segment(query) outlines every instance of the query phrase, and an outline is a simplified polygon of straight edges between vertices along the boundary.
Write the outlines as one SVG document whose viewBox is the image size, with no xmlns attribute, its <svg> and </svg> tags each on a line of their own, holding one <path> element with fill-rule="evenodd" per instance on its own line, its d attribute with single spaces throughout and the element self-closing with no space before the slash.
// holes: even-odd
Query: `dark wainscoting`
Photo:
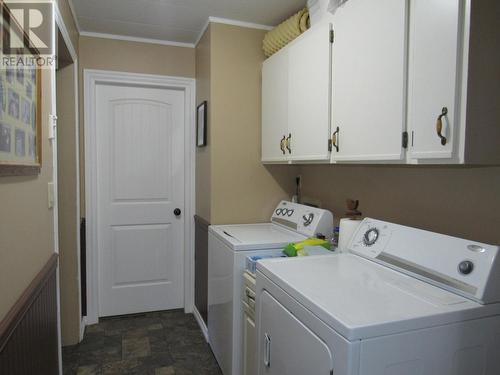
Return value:
<svg viewBox="0 0 500 375">
<path fill-rule="evenodd" d="M 58 375 L 58 342 L 57 319 L 57 300 L 56 277 L 57 256 L 55 253 L 28 287 L 4 319 L 0 323 L 0 374 L 19 375 Z"/>
<path fill-rule="evenodd" d="M 210 224 L 207 221 L 200 217 L 195 215 L 194 220 L 195 218 L 195 305 L 205 323 L 207 323 L 208 303 L 208 228 Z"/>
</svg>

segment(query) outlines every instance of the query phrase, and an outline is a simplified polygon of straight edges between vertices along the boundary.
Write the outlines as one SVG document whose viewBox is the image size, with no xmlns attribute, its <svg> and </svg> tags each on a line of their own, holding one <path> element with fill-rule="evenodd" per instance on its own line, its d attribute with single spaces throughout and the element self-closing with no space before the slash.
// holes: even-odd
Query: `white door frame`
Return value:
<svg viewBox="0 0 500 375">
<path fill-rule="evenodd" d="M 98 244 L 97 237 L 98 229 L 97 220 L 98 216 L 97 201 L 97 175 L 96 108 L 95 104 L 96 96 L 96 85 L 101 84 L 128 84 L 170 89 L 183 91 L 185 102 L 185 156 L 185 195 L 184 210 L 185 214 L 184 229 L 184 309 L 186 313 L 192 312 L 194 304 L 194 212 L 195 192 L 194 188 L 195 166 L 195 80 L 191 78 L 177 77 L 98 70 L 84 69 L 84 112 L 85 146 L 85 177 L 86 217 L 87 225 L 86 230 L 87 258 L 87 309 L 86 324 L 97 324 L 99 319 Z"/>
</svg>

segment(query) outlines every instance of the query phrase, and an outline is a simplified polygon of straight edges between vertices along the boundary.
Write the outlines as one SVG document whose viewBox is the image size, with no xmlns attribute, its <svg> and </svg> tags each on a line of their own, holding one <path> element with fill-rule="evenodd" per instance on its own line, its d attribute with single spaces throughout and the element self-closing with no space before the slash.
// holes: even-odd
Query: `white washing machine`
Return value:
<svg viewBox="0 0 500 375">
<path fill-rule="evenodd" d="M 245 268 L 246 257 L 256 255 L 276 255 L 281 254 L 284 247 L 291 242 L 296 242 L 320 234 L 330 238 L 333 230 L 333 217 L 331 212 L 321 209 L 283 201 L 277 207 L 272 215 L 270 223 L 237 225 L 217 225 L 209 227 L 208 268 L 208 328 L 209 342 L 224 375 L 242 375 L 243 337 L 243 311 L 241 302 L 243 297 L 243 284 L 242 275 Z"/>
<path fill-rule="evenodd" d="M 349 244 L 349 253 L 304 259 L 298 262 L 294 259 L 262 260 L 257 266 L 256 299 L 256 315 L 259 375 L 500 375 L 500 261 L 497 247 L 437 234 L 371 219 L 364 219 Z"/>
</svg>

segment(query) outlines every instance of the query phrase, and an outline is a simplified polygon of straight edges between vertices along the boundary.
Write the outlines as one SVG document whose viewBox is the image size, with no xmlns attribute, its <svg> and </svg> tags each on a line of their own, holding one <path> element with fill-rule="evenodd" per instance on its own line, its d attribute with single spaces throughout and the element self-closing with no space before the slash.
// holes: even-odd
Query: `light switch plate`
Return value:
<svg viewBox="0 0 500 375">
<path fill-rule="evenodd" d="M 51 140 L 55 139 L 56 130 L 57 122 L 57 117 L 58 116 L 50 114 L 52 115 L 49 115 L 49 124 L 48 135 L 48 139 Z"/>
</svg>

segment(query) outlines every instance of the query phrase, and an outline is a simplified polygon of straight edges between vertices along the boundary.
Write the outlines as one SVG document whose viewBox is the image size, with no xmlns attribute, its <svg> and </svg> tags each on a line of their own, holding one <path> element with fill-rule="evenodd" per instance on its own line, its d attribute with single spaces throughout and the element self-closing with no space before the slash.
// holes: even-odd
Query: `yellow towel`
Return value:
<svg viewBox="0 0 500 375">
<path fill-rule="evenodd" d="M 301 34 L 307 30 L 310 26 L 309 12 L 306 7 L 276 27 L 265 35 L 263 42 L 263 49 L 266 56 L 268 57 L 279 51 L 280 49 L 284 47 Z"/>
</svg>

